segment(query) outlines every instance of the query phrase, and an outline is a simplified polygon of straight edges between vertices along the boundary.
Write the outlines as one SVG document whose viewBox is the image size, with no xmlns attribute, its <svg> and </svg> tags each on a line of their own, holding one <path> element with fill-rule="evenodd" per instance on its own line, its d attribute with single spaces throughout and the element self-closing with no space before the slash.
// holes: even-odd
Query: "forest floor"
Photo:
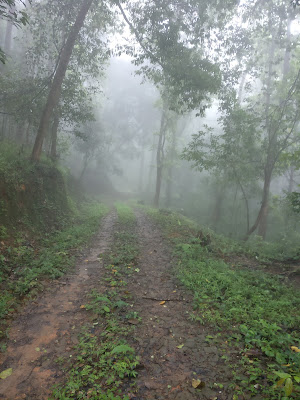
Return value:
<svg viewBox="0 0 300 400">
<path fill-rule="evenodd" d="M 196 399 L 219 400 L 251 398 L 234 394 L 239 388 L 232 378 L 232 366 L 224 361 L 239 357 L 239 351 L 234 347 L 226 348 L 226 358 L 215 340 L 216 333 L 209 325 L 194 319 L 193 296 L 174 275 L 173 268 L 176 262 L 169 244 L 159 226 L 141 210 L 132 211 L 120 206 L 103 218 L 99 232 L 94 238 L 90 247 L 78 261 L 75 270 L 49 285 L 34 301 L 27 304 L 11 325 L 7 351 L 0 355 L 0 371 L 9 371 L 8 376 L 0 380 L 0 400 L 77 399 L 131 399 L 192 400 Z M 255 399 L 267 398 L 259 395 Z"/>
</svg>

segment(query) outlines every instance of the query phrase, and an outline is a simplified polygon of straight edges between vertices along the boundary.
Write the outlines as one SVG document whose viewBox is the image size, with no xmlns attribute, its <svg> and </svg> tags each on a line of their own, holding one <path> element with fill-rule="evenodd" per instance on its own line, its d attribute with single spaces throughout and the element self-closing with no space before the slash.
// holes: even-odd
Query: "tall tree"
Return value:
<svg viewBox="0 0 300 400">
<path fill-rule="evenodd" d="M 10 49 L 11 44 L 12 28 L 14 26 L 19 27 L 27 25 L 28 21 L 28 16 L 25 10 L 23 9 L 20 10 L 16 7 L 20 4 L 26 7 L 26 2 L 21 0 L 0 0 L 0 19 L 7 21 L 6 33 L 5 34 L 4 51 L 0 48 L 0 62 L 4 64 L 6 61 L 6 54 Z M 27 1 L 30 5 L 31 0 Z"/>
<path fill-rule="evenodd" d="M 54 109 L 57 105 L 59 101 L 62 85 L 66 72 L 78 34 L 83 25 L 88 12 L 94 0 L 87 0 L 82 2 L 75 21 L 69 33 L 68 37 L 60 55 L 60 56 L 48 96 L 46 104 L 44 108 L 40 122 L 31 157 L 33 161 L 39 161 L 41 155 L 43 143 L 47 133 L 51 117 Z"/>
</svg>

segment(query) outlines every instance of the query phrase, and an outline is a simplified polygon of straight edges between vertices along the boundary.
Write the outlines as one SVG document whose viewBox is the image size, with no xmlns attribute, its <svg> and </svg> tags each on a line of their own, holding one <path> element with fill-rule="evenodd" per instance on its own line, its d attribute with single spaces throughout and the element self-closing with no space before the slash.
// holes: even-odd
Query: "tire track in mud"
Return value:
<svg viewBox="0 0 300 400">
<path fill-rule="evenodd" d="M 70 353 L 72 348 L 78 342 L 77 335 L 86 316 L 79 307 L 86 301 L 86 295 L 96 285 L 101 288 L 101 277 L 103 273 L 103 261 L 99 260 L 98 255 L 107 251 L 112 246 L 116 216 L 116 212 L 112 212 L 102 219 L 99 231 L 94 238 L 92 245 L 85 256 L 79 261 L 73 274 L 64 277 L 50 286 L 44 293 L 39 295 L 37 299 L 26 306 L 22 313 L 16 318 L 11 327 L 7 352 L 0 357 L 0 371 L 10 368 L 14 369 L 12 375 L 4 380 L 0 380 L 0 399 L 11 400 L 39 400 L 48 399 L 53 385 L 59 381 L 63 374 L 55 361 L 61 356 Z"/>
<path fill-rule="evenodd" d="M 134 308 L 142 319 L 141 323 L 137 325 L 134 337 L 136 350 L 141 357 L 142 369 L 139 373 L 137 382 L 139 390 L 136 400 L 156 399 L 167 400 L 184 400 L 207 399 L 222 400 L 233 399 L 228 390 L 208 387 L 216 383 L 230 382 L 231 374 L 225 365 L 216 347 L 207 343 L 204 338 L 211 332 L 197 323 L 191 322 L 188 318 L 188 312 L 192 311 L 191 307 L 192 297 L 181 287 L 172 274 L 172 265 L 176 262 L 172 257 L 161 233 L 154 223 L 140 211 L 136 211 L 137 223 L 137 234 L 139 238 L 140 254 L 138 261 L 139 272 L 133 275 L 128 285 L 128 289 L 133 296 Z M 206 384 L 203 389 L 195 389 L 192 385 L 192 379 L 199 379 Z M 159 304 L 164 300 L 165 304 Z"/>
</svg>

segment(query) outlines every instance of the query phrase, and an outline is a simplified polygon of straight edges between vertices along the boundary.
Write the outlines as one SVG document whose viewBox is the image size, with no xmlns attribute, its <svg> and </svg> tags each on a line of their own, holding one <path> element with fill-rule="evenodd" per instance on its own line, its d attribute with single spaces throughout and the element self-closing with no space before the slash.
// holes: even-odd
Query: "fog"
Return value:
<svg viewBox="0 0 300 400">
<path fill-rule="evenodd" d="M 130 2 L 124 7 L 103 2 L 102 7 L 80 10 L 80 1 L 53 1 L 13 2 L 7 14 L 1 11 L 1 54 L 0 135 L 2 143 L 9 143 L 20 153 L 29 154 L 34 162 L 46 159 L 65 168 L 88 196 L 129 199 L 151 206 L 176 211 L 222 234 L 240 240 L 256 235 L 271 241 L 298 240 L 299 222 L 299 47 L 299 8 L 288 1 L 240 2 L 229 1 L 221 7 L 216 1 L 209 6 L 204 2 L 169 2 L 157 13 L 154 3 L 141 2 L 139 13 L 137 2 Z M 70 48 L 71 55 L 65 66 L 61 66 L 72 25 L 80 12 L 84 12 L 81 25 Z"/>
</svg>

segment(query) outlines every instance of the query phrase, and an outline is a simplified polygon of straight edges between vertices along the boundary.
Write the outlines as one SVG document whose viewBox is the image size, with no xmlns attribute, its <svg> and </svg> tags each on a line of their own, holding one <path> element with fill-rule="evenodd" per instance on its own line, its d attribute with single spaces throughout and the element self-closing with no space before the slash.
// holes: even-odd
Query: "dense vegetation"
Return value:
<svg viewBox="0 0 300 400">
<path fill-rule="evenodd" d="M 25 156 L 21 157 L 10 145 L 6 144 L 0 150 L 1 201 L 0 260 L 0 286 L 1 290 L 0 307 L 0 339 L 6 336 L 7 319 L 11 318 L 24 299 L 37 294 L 50 279 L 58 279 L 74 265 L 75 257 L 98 229 L 100 218 L 109 210 L 105 206 L 93 201 L 84 200 L 72 192 L 72 185 L 67 183 L 67 171 L 59 170 L 47 160 L 37 165 L 33 165 Z"/>
<path fill-rule="evenodd" d="M 222 349 L 223 357 L 233 370 L 232 387 L 236 387 L 236 395 L 250 393 L 254 396 L 260 394 L 263 398 L 278 399 L 282 395 L 288 398 L 292 393 L 297 396 L 300 381 L 299 334 L 299 317 L 300 295 L 296 288 L 284 285 L 278 277 L 266 272 L 258 264 L 255 269 L 241 266 L 235 258 L 237 249 L 231 249 L 221 244 L 219 238 L 210 233 L 200 231 L 196 224 L 177 215 L 149 209 L 148 213 L 162 228 L 173 245 L 178 264 L 176 268 L 177 277 L 194 295 L 194 310 L 190 315 L 191 319 L 204 325 L 209 324 L 215 329 L 215 333 L 207 338 L 209 342 L 214 342 Z M 223 258 L 229 254 L 228 263 Z M 238 354 L 237 361 L 235 349 Z"/>
</svg>

